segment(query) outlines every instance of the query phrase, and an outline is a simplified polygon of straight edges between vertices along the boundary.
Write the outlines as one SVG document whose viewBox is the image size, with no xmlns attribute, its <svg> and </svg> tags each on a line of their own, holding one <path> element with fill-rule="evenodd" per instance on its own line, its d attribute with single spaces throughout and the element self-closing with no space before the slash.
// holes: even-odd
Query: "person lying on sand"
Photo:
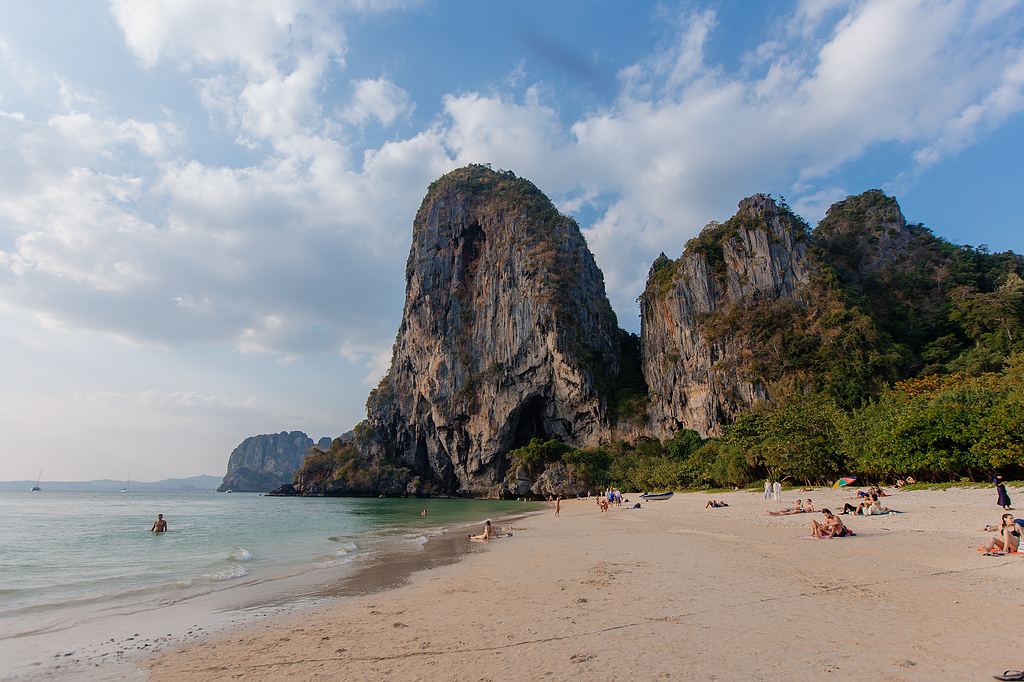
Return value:
<svg viewBox="0 0 1024 682">
<path fill-rule="evenodd" d="M 998 551 L 1004 551 L 1008 553 L 1014 553 L 1019 552 L 1022 533 L 1020 528 L 1018 527 L 1012 514 L 1004 514 L 1001 518 L 1001 524 L 999 530 L 999 535 L 982 544 L 978 549 L 984 553 L 988 554 Z"/>
<path fill-rule="evenodd" d="M 828 509 L 822 509 L 821 512 L 825 518 L 824 524 L 814 520 L 811 521 L 811 533 L 813 537 L 820 538 L 828 538 L 852 536 L 854 533 L 844 526 L 841 520 Z"/>
<path fill-rule="evenodd" d="M 811 499 L 808 498 L 803 505 L 803 512 L 807 513 L 811 513 L 814 511 Z"/>
<path fill-rule="evenodd" d="M 803 501 L 798 498 L 795 503 L 794 507 L 785 509 L 767 512 L 768 515 L 776 516 L 783 515 L 788 515 L 800 513 L 804 513 Z"/>
<path fill-rule="evenodd" d="M 1000 525 L 996 524 L 988 524 L 981 530 L 984 532 L 998 532 L 1000 529 Z M 1020 526 L 1022 531 L 1024 528 L 1024 519 L 1018 518 L 1015 521 L 1016 525 Z"/>
<path fill-rule="evenodd" d="M 869 516 L 872 515 L 879 515 L 899 513 L 899 510 L 892 509 L 881 505 L 881 504 L 877 497 L 874 497 L 869 505 L 866 506 L 862 511 L 863 515 Z"/>
<path fill-rule="evenodd" d="M 724 501 L 709 500 L 704 508 L 713 508 L 728 507 L 729 505 Z"/>
</svg>

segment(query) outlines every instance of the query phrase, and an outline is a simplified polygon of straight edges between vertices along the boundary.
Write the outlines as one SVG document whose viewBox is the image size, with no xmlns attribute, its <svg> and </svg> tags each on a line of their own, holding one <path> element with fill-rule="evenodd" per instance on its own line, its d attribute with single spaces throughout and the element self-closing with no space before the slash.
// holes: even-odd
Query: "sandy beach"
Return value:
<svg viewBox="0 0 1024 682">
<path fill-rule="evenodd" d="M 782 504 L 765 502 L 760 493 L 736 492 L 713 495 L 731 506 L 705 510 L 708 495 L 682 494 L 632 510 L 624 506 L 601 514 L 593 501 L 564 501 L 559 519 L 550 511 L 513 522 L 513 537 L 495 540 L 458 562 L 419 571 L 402 587 L 341 599 L 318 609 L 225 632 L 143 660 L 151 680 L 216 679 L 389 679 L 393 680 L 608 679 L 640 678 L 790 680 L 850 679 L 862 675 L 878 680 L 991 679 L 991 674 L 1024 667 L 1024 650 L 997 641 L 1018 636 L 1016 623 L 1024 603 L 1024 556 L 986 557 L 974 550 L 989 535 L 979 529 L 1000 519 L 993 489 L 896 492 L 883 502 L 906 513 L 876 517 L 842 517 L 858 536 L 824 541 L 807 537 L 811 513 L 774 518 L 764 513 L 809 496 L 817 508 L 841 509 L 852 490 L 817 489 L 809 493 L 785 491 Z M 1010 489 L 1013 499 L 1021 499 L 1024 491 Z"/>
</svg>

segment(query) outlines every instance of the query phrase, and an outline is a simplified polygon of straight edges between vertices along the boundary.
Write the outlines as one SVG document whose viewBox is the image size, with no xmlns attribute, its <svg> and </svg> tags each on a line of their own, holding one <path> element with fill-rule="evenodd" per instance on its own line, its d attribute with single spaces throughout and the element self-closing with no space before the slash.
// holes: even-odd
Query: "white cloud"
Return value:
<svg viewBox="0 0 1024 682">
<path fill-rule="evenodd" d="M 342 115 L 345 119 L 357 125 L 364 125 L 372 119 L 385 126 L 391 125 L 396 119 L 407 117 L 412 113 L 414 106 L 405 91 L 386 78 L 368 79 L 356 81 L 352 100 Z"/>
<path fill-rule="evenodd" d="M 188 135 L 172 122 L 113 117 L 67 83 L 53 113 L 39 120 L 12 110 L 0 119 L 0 249 L 0 302 L 67 325 L 161 346 L 211 342 L 292 362 L 309 353 L 338 353 L 378 374 L 400 314 L 405 254 L 413 215 L 429 182 L 454 166 L 476 161 L 510 169 L 534 181 L 565 209 L 592 209 L 598 216 L 586 231 L 623 324 L 635 327 L 636 302 L 650 262 L 660 250 L 675 255 L 704 222 L 729 215 L 739 198 L 759 190 L 783 193 L 812 219 L 844 191 L 833 172 L 876 144 L 899 142 L 918 150 L 919 165 L 956 152 L 1021 109 L 1020 38 L 975 6 L 959 2 L 801 2 L 790 21 L 803 35 L 798 48 L 768 41 L 737 74 L 709 61 L 705 47 L 718 28 L 713 12 L 686 12 L 665 48 L 623 70 L 621 96 L 605 108 L 566 122 L 545 87 L 529 86 L 520 97 L 506 92 L 447 94 L 439 119 L 415 135 L 362 149 L 344 125 L 391 124 L 410 115 L 413 104 L 401 85 L 385 78 L 354 81 L 351 101 L 328 107 L 323 85 L 335 75 L 347 42 L 326 5 L 310 1 L 201 4 L 115 0 L 112 7 L 130 48 L 146 66 L 166 60 L 180 67 L 217 124 L 248 147 L 247 164 L 206 163 L 188 155 Z M 988 41 L 964 39 L 973 31 L 985 31 Z"/>
<path fill-rule="evenodd" d="M 326 4 L 303 0 L 142 0 L 111 0 L 111 10 L 123 31 L 128 45 L 145 66 L 153 66 L 162 56 L 168 56 L 188 66 L 211 66 L 221 64 L 240 64 L 246 71 L 256 74 L 272 75 L 277 69 L 277 62 L 288 47 L 315 53 L 326 51 L 340 54 L 344 47 L 343 36 L 333 30 Z"/>
</svg>

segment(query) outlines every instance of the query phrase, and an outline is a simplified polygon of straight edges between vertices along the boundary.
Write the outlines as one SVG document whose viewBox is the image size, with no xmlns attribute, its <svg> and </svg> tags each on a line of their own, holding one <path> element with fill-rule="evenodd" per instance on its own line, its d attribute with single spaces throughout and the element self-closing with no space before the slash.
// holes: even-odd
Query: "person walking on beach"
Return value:
<svg viewBox="0 0 1024 682">
<path fill-rule="evenodd" d="M 151 532 L 156 533 L 162 533 L 168 530 L 167 522 L 165 521 L 162 513 L 160 513 L 157 518 L 154 522 L 151 528 Z"/>
<path fill-rule="evenodd" d="M 777 502 L 781 502 L 781 497 L 782 487 L 780 481 L 775 481 L 773 486 L 773 490 L 774 500 Z"/>
<path fill-rule="evenodd" d="M 772 498 L 772 484 L 770 479 L 766 479 L 764 486 L 764 499 L 769 502 Z"/>
<path fill-rule="evenodd" d="M 555 510 L 554 514 L 556 518 L 560 516 L 560 508 L 561 496 L 556 497 L 555 506 Z"/>
<path fill-rule="evenodd" d="M 1011 505 L 1011 501 L 1007 493 L 1003 479 L 1001 476 L 997 476 L 994 481 L 997 492 L 997 505 L 1002 507 L 1004 510 L 1008 510 L 1012 509 Z"/>
</svg>

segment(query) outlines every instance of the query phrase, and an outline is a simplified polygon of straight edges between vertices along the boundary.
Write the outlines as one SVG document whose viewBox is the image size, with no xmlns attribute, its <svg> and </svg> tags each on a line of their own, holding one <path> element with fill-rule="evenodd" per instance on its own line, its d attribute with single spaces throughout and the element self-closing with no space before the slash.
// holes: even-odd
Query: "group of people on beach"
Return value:
<svg viewBox="0 0 1024 682">
<path fill-rule="evenodd" d="M 879 497 L 884 494 L 878 488 L 868 493 L 860 503 L 855 506 L 849 503 L 844 503 L 844 507 L 841 513 L 845 515 L 852 512 L 855 515 L 863 515 L 867 516 L 900 513 L 899 510 L 892 509 L 884 506 L 880 503 Z"/>
</svg>

